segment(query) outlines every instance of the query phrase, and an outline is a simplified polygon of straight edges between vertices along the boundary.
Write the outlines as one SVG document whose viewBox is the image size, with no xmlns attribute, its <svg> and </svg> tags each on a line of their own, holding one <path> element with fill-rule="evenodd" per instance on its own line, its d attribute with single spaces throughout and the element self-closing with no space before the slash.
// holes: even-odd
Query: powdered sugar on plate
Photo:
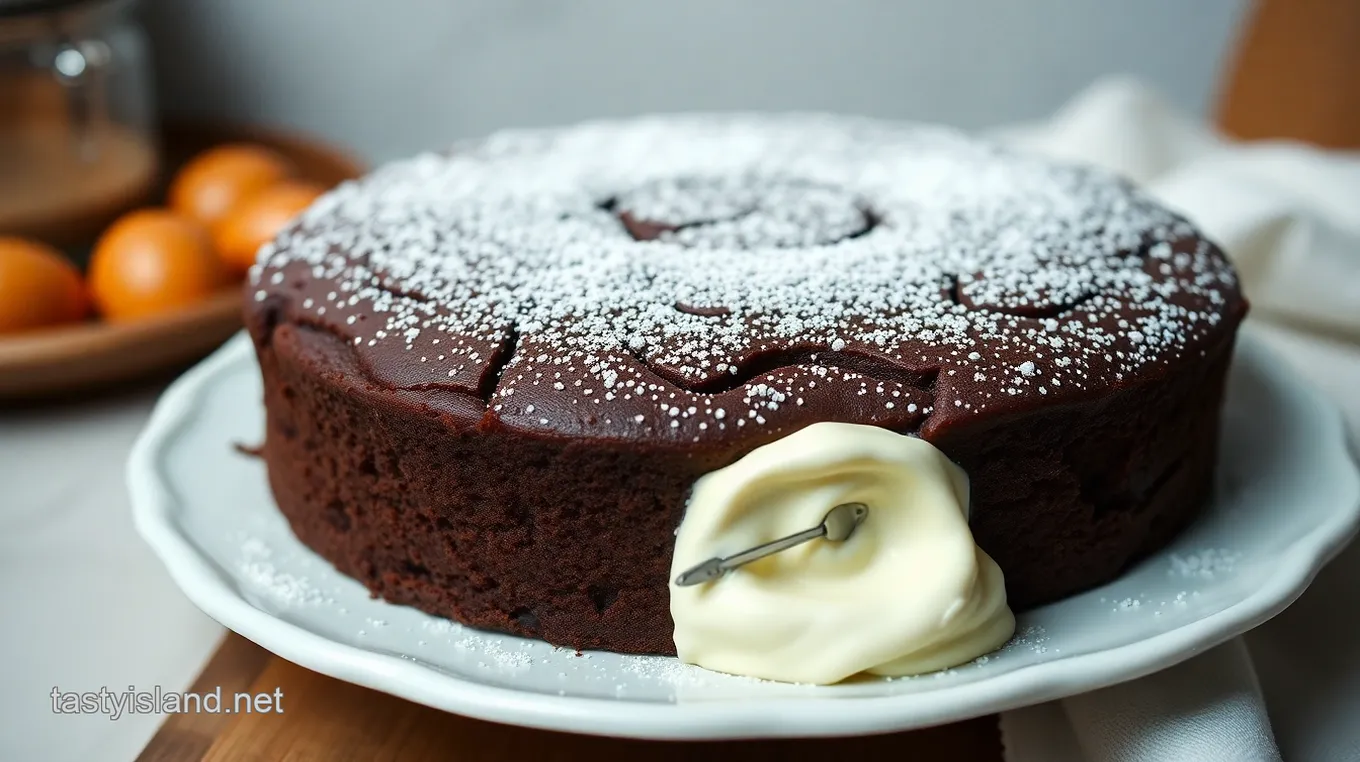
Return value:
<svg viewBox="0 0 1360 762">
<path fill-rule="evenodd" d="M 252 590 L 264 594 L 277 604 L 288 606 L 299 605 L 317 605 L 330 602 L 329 598 L 304 578 L 278 569 L 272 561 L 274 550 L 260 538 L 248 537 L 241 543 L 238 573 L 249 582 Z"/>
<path fill-rule="evenodd" d="M 1211 578 L 1217 575 L 1232 573 L 1241 557 L 1240 553 L 1221 548 L 1206 548 L 1194 553 L 1172 553 L 1169 557 L 1168 575 L 1186 578 Z"/>
</svg>

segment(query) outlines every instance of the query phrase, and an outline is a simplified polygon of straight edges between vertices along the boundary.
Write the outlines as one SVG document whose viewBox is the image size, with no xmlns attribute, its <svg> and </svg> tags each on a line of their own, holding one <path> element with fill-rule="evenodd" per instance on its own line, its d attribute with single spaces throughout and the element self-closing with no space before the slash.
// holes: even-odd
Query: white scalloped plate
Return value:
<svg viewBox="0 0 1360 762">
<path fill-rule="evenodd" d="M 249 342 L 241 335 L 173 385 L 160 402 L 128 465 L 136 524 L 184 592 L 204 611 L 228 627 L 289 660 L 323 673 L 445 710 L 498 722 L 584 733 L 663 739 L 849 735 L 923 727 L 1049 700 L 1134 678 L 1167 667 L 1263 622 L 1290 604 L 1360 525 L 1360 478 L 1349 455 L 1338 411 L 1294 378 L 1247 333 L 1240 342 L 1227 399 L 1217 497 L 1209 512 L 1164 552 L 1148 559 L 1111 584 L 1020 616 L 1020 635 L 1001 651 L 974 663 L 933 675 L 818 687 L 781 684 L 715 674 L 665 658 L 574 652 L 531 640 L 470 630 L 410 609 L 371 599 L 361 585 L 341 575 L 295 540 L 272 501 L 261 462 L 235 453 L 232 444 L 257 442 L 263 433 L 260 382 Z"/>
</svg>

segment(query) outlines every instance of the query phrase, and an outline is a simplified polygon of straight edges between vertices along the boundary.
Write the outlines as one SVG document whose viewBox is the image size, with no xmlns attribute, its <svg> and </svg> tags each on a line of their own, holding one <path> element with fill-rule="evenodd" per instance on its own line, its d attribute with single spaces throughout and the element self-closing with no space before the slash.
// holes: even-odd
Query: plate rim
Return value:
<svg viewBox="0 0 1360 762">
<path fill-rule="evenodd" d="M 1269 620 L 1297 600 L 1320 570 L 1360 531 L 1360 478 L 1339 408 L 1281 362 L 1272 361 L 1274 353 L 1248 329 L 1239 334 L 1233 363 L 1250 362 L 1283 389 L 1297 411 L 1306 409 L 1317 439 L 1325 441 L 1325 455 L 1316 466 L 1335 480 L 1338 508 L 1294 543 L 1277 559 L 1277 572 L 1245 598 L 1217 612 L 1140 641 L 1027 666 L 987 679 L 918 694 L 887 696 L 779 697 L 754 702 L 632 703 L 606 698 L 557 696 L 474 682 L 404 658 L 339 643 L 250 605 L 173 519 L 177 501 L 158 466 L 164 446 L 194 418 L 196 405 L 217 375 L 239 362 L 251 360 L 252 344 L 243 331 L 177 380 L 165 391 L 132 449 L 126 471 L 135 525 L 185 595 L 211 618 L 279 656 L 320 673 L 454 713 L 490 721 L 564 732 L 663 740 L 846 736 L 897 731 L 951 722 L 1051 700 L 1137 678 L 1174 665 Z M 769 711 L 768 702 L 779 702 L 779 711 Z"/>
</svg>

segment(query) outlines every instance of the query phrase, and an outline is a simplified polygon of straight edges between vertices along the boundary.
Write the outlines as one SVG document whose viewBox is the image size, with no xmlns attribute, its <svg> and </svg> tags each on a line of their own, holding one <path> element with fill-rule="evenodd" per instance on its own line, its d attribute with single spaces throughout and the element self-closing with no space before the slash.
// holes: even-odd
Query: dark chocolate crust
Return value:
<svg viewBox="0 0 1360 762">
<path fill-rule="evenodd" d="M 1003 569 L 1012 606 L 1022 609 L 1099 584 L 1164 543 L 1193 517 L 1210 492 L 1224 377 L 1245 304 L 1223 255 L 1185 223 L 1112 176 L 1012 155 L 947 133 L 833 118 L 708 117 L 653 120 L 500 136 L 445 157 L 423 157 L 331 194 L 263 252 L 247 292 L 247 322 L 262 364 L 268 425 L 264 454 L 277 503 L 302 541 L 380 596 L 470 625 L 540 638 L 559 645 L 640 653 L 674 653 L 667 584 L 673 537 L 693 481 L 759 446 L 818 420 L 878 425 L 931 440 L 970 474 L 974 536 Z M 738 169 L 668 158 L 655 174 L 628 169 L 644 156 L 751 143 L 752 135 L 769 140 Z M 892 180 L 862 169 L 924 158 L 948 164 L 945 185 L 894 197 Z M 577 166 L 596 144 L 619 147 L 609 158 Z M 847 263 L 846 272 L 825 273 L 828 262 Z M 817 157 L 791 169 L 789 155 Z M 747 260 L 783 252 L 773 265 Z"/>
</svg>

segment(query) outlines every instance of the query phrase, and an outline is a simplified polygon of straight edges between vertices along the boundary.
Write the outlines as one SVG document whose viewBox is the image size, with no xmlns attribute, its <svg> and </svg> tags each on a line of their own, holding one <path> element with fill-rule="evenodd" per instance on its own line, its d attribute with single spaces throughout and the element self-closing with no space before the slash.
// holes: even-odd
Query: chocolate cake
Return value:
<svg viewBox="0 0 1360 762">
<path fill-rule="evenodd" d="M 246 290 L 246 313 L 264 378 L 267 433 L 263 454 L 278 505 L 301 541 L 381 597 L 470 625 L 577 648 L 674 654 L 667 583 L 674 536 L 694 480 L 814 421 L 845 421 L 916 434 L 938 447 L 970 475 L 973 536 L 1003 569 L 1012 606 L 1021 610 L 1097 585 L 1162 545 L 1193 518 L 1210 493 L 1223 382 L 1245 304 L 1225 256 L 1188 223 L 1118 177 L 1019 154 L 945 130 L 836 117 L 735 115 L 654 118 L 501 134 L 388 166 L 325 196 L 261 253 Z"/>
</svg>

